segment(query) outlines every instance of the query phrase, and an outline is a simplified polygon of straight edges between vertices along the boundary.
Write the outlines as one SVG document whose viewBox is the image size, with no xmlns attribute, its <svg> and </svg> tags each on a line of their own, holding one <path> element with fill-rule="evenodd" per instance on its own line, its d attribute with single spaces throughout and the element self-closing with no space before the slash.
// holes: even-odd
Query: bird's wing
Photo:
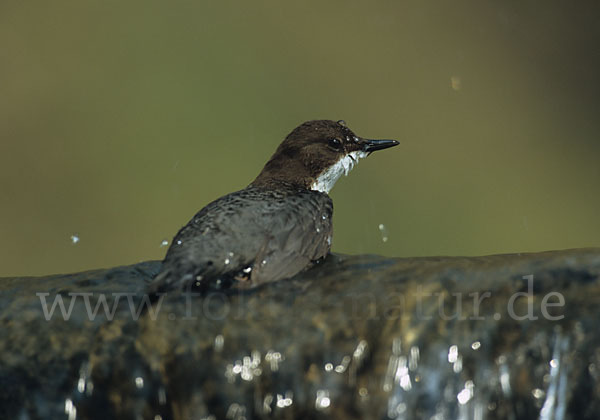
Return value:
<svg viewBox="0 0 600 420">
<path fill-rule="evenodd" d="M 254 261 L 251 279 L 251 285 L 256 285 L 291 277 L 312 265 L 312 262 L 326 256 L 329 252 L 332 235 L 332 225 L 331 221 L 332 209 L 331 200 L 323 194 L 320 194 L 326 197 L 302 197 L 301 199 L 314 201 L 315 205 L 307 208 L 307 203 L 297 203 L 296 209 L 301 207 L 304 211 L 292 212 L 285 211 L 269 215 L 269 220 L 273 221 L 269 226 L 268 235 Z"/>
<path fill-rule="evenodd" d="M 326 194 L 312 191 L 296 191 L 292 194 L 263 191 L 258 195 L 255 190 L 247 189 L 225 196 L 206 206 L 185 226 L 176 235 L 164 261 L 162 270 L 149 287 L 151 294 L 174 289 L 184 289 L 192 284 L 201 283 L 208 284 L 219 280 L 230 282 L 240 274 L 252 273 L 249 281 L 243 284 L 251 286 L 290 277 L 310 266 L 311 262 L 327 255 L 330 248 L 332 229 L 331 221 L 333 209 L 331 200 Z"/>
</svg>

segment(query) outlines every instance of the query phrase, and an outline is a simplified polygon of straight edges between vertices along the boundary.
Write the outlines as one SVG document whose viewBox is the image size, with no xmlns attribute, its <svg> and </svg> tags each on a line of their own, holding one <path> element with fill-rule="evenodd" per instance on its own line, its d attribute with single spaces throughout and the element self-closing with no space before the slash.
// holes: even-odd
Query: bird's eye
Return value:
<svg viewBox="0 0 600 420">
<path fill-rule="evenodd" d="M 340 139 L 336 138 L 331 138 L 328 143 L 330 147 L 336 150 L 337 150 L 341 149 L 342 145 L 342 143 Z"/>
</svg>

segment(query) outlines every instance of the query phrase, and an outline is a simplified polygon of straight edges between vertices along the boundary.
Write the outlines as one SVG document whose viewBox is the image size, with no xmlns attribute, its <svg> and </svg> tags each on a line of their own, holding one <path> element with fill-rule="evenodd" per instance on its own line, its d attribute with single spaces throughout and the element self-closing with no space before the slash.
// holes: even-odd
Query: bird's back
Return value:
<svg viewBox="0 0 600 420">
<path fill-rule="evenodd" d="M 213 201 L 197 213 L 192 220 L 177 233 L 166 255 L 162 269 L 149 288 L 152 293 L 177 289 L 239 286 L 246 287 L 290 277 L 301 271 L 315 261 L 327 255 L 331 242 L 333 204 L 327 194 L 282 184 L 274 188 L 251 186 Z"/>
</svg>

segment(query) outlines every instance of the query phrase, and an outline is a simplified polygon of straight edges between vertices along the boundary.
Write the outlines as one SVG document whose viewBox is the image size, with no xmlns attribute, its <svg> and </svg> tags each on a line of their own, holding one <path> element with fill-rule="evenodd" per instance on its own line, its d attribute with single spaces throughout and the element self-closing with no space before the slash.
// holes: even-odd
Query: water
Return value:
<svg viewBox="0 0 600 420">
<path fill-rule="evenodd" d="M 376 256 L 331 258 L 297 278 L 238 293 L 193 297 L 188 307 L 186 296 L 167 295 L 155 320 L 142 314 L 139 321 L 132 320 L 127 298 L 118 303 L 112 322 L 104 316 L 102 306 L 94 322 L 88 320 L 82 297 L 74 298 L 71 316 L 67 322 L 59 315 L 47 322 L 42 315 L 37 290 L 76 290 L 81 293 L 106 293 L 111 309 L 116 295 L 131 292 L 148 282 L 160 267 L 159 262 L 65 276 L 0 281 L 0 354 L 0 382 L 9 386 L 10 400 L 0 398 L 0 407 L 12 417 L 24 412 L 30 418 L 142 417 L 172 419 L 174 406 L 199 418 L 290 418 L 323 415 L 334 418 L 363 419 L 506 419 L 586 419 L 598 411 L 600 380 L 597 370 L 600 335 L 596 329 L 600 251 L 567 251 L 554 253 L 476 258 L 388 259 Z M 513 291 L 523 288 L 522 276 L 534 270 L 536 280 L 533 299 L 521 301 L 539 304 L 546 293 L 560 290 L 567 303 L 568 316 L 562 321 L 495 319 L 493 314 L 502 313 Z M 440 316 L 439 295 L 487 290 L 492 296 L 481 303 L 475 320 L 472 300 L 463 299 L 460 317 Z M 444 314 L 456 313 L 456 299 L 449 299 Z M 426 296 L 418 307 L 415 294 L 420 289 Z M 132 302 L 141 303 L 140 295 L 133 295 Z M 120 395 L 118 405 L 110 396 Z M 53 340 L 62 344 L 47 346 Z"/>
</svg>

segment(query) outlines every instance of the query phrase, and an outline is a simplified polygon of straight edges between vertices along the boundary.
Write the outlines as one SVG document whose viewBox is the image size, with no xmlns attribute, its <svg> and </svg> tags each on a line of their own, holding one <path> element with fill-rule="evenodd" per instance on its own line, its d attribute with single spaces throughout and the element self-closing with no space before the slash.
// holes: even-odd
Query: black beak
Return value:
<svg viewBox="0 0 600 420">
<path fill-rule="evenodd" d="M 360 139 L 364 142 L 363 151 L 366 152 L 371 153 L 371 152 L 388 148 L 395 146 L 399 144 L 399 142 L 395 140 L 378 140 Z"/>
</svg>

